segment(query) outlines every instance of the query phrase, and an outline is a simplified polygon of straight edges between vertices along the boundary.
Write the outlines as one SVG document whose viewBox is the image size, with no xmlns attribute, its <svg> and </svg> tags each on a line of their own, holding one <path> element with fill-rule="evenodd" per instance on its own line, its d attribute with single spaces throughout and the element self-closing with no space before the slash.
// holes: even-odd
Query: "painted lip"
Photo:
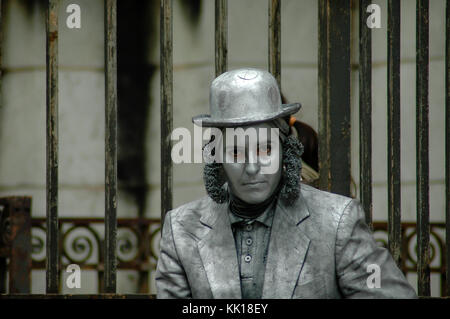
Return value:
<svg viewBox="0 0 450 319">
<path fill-rule="evenodd" d="M 243 185 L 248 186 L 257 185 L 265 183 L 264 181 L 254 181 L 256 182 L 251 182 L 243 183 Z"/>
</svg>

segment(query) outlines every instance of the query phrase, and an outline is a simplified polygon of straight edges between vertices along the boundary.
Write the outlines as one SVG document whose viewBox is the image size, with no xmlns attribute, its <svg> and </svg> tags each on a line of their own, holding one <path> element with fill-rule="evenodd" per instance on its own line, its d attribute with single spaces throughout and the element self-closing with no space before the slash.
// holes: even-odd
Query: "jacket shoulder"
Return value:
<svg viewBox="0 0 450 319">
<path fill-rule="evenodd" d="M 349 197 L 332 193 L 325 191 L 319 190 L 311 186 L 305 184 L 301 184 L 301 193 L 310 212 L 312 218 L 323 222 L 327 222 L 335 228 L 337 228 L 340 220 L 348 205 L 352 202 L 358 200 Z"/>
<path fill-rule="evenodd" d="M 212 200 L 209 196 L 204 196 L 204 197 L 182 205 L 168 212 L 166 218 L 169 216 L 171 220 L 172 226 L 174 228 L 187 230 L 189 232 L 195 232 L 200 225 L 200 220 L 203 215 L 207 212 L 209 207 L 211 206 Z"/>
</svg>

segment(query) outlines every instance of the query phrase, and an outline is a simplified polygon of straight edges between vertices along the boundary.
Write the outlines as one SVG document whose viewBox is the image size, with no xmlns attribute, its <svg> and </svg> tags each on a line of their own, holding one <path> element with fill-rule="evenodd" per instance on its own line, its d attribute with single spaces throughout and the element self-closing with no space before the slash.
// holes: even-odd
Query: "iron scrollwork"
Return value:
<svg viewBox="0 0 450 319">
<path fill-rule="evenodd" d="M 103 271 L 104 255 L 103 249 L 104 227 L 103 219 L 93 218 L 86 218 L 82 219 L 72 218 L 60 218 L 60 260 L 61 267 L 65 267 L 70 264 L 74 263 L 78 265 L 83 269 L 87 269 Z M 155 271 L 159 253 L 160 223 L 159 219 L 118 219 L 117 252 L 118 270 L 135 270 L 139 272 Z M 45 231 L 45 218 L 32 218 L 32 265 L 33 269 L 45 269 L 45 244 L 46 240 Z"/>
<path fill-rule="evenodd" d="M 160 219 L 129 219 L 118 219 L 117 254 L 118 263 L 117 268 L 121 270 L 135 270 L 141 273 L 155 271 L 159 254 L 160 230 Z M 76 263 L 83 269 L 92 269 L 101 271 L 104 260 L 103 255 L 103 235 L 104 228 L 103 219 L 92 218 L 88 219 L 60 218 L 61 238 L 61 254 L 63 267 L 71 263 Z M 445 281 L 445 244 L 444 239 L 445 223 L 432 223 L 430 230 L 430 272 L 440 276 L 442 288 Z M 416 223 L 402 223 L 402 248 L 401 268 L 406 275 L 417 271 L 417 262 Z M 32 223 L 32 257 L 34 269 L 45 269 L 45 218 L 33 218 Z M 374 222 L 374 236 L 379 245 L 388 248 L 387 222 Z M 1 221 L 0 227 L 7 227 L 7 222 Z"/>
</svg>

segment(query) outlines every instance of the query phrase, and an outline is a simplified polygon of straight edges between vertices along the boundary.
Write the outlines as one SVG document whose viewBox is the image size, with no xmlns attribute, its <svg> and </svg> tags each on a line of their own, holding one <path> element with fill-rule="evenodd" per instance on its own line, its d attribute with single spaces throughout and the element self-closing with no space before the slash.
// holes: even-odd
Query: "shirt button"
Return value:
<svg viewBox="0 0 450 319">
<path fill-rule="evenodd" d="M 246 230 L 249 231 L 251 231 L 253 227 L 252 226 L 251 224 L 250 224 L 246 226 Z"/>
<path fill-rule="evenodd" d="M 249 263 L 250 262 L 252 258 L 251 255 L 246 255 L 244 258 L 245 262 Z"/>
<path fill-rule="evenodd" d="M 246 244 L 250 246 L 251 245 L 253 241 L 252 238 L 251 239 L 250 237 L 246 239 Z"/>
</svg>

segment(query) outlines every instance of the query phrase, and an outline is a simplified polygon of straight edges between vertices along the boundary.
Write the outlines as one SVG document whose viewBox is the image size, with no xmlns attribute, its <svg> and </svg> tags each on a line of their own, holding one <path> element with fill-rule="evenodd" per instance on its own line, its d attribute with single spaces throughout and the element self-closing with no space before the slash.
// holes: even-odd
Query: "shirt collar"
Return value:
<svg viewBox="0 0 450 319">
<path fill-rule="evenodd" d="M 274 213 L 274 211 L 275 202 L 267 208 L 262 214 L 255 218 L 244 218 L 239 216 L 235 214 L 229 209 L 228 210 L 231 226 L 235 226 L 240 223 L 248 224 L 252 223 L 256 221 L 266 226 L 267 227 L 271 227 Z"/>
</svg>

